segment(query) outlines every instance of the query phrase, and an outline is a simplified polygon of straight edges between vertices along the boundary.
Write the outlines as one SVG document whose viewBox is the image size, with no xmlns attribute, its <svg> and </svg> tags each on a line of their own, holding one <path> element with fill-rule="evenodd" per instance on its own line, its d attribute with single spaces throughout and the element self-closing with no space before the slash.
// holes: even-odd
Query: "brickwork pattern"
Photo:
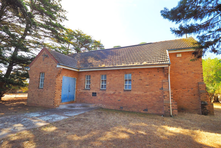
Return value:
<svg viewBox="0 0 221 148">
<path fill-rule="evenodd" d="M 201 101 L 206 102 L 207 106 L 206 104 L 206 108 L 207 110 L 209 115 L 214 115 L 214 110 L 213 105 L 210 101 L 208 93 L 206 90 L 206 86 L 205 83 L 201 82 L 198 83 L 199 87 L 199 96 Z"/>
<path fill-rule="evenodd" d="M 48 53 L 44 51 L 41 54 L 35 61 L 35 62 L 31 67 L 29 71 L 29 75 L 30 79 L 29 83 L 28 100 L 28 105 L 33 106 L 39 106 L 50 107 L 54 107 L 55 90 L 56 88 L 55 89 L 56 82 L 55 84 L 56 77 L 60 69 L 56 68 L 57 64 L 50 56 L 46 57 L 41 56 L 45 54 L 48 55 Z M 44 85 L 43 89 L 39 89 L 39 84 L 40 72 L 44 72 L 45 74 Z"/>
<path fill-rule="evenodd" d="M 199 59 L 195 61 L 191 61 L 194 57 L 191 52 L 181 52 L 182 57 L 176 57 L 176 53 L 171 53 L 169 54 L 171 62 L 171 73 L 170 71 L 171 77 L 171 87 L 173 94 L 173 98 L 177 103 L 178 107 L 178 111 L 182 111 L 186 112 L 195 113 L 201 114 L 201 102 L 199 97 L 198 86 L 198 82 L 203 82 L 202 60 L 203 59 Z"/>
<path fill-rule="evenodd" d="M 141 112 L 146 113 L 159 114 L 164 115 L 164 108 L 163 87 L 162 80 L 167 79 L 164 74 L 164 68 L 150 68 L 148 69 L 140 69 L 118 70 L 114 70 L 108 71 L 110 70 L 103 71 L 79 72 L 78 76 L 77 97 L 77 102 L 92 103 L 105 108 L 122 110 L 129 111 Z M 132 74 L 132 91 L 124 91 L 124 74 L 128 74 Z M 107 90 L 100 90 L 100 77 L 105 74 L 107 75 Z M 84 89 L 85 87 L 85 75 L 91 75 L 91 89 L 89 90 Z M 92 96 L 92 92 L 96 92 L 98 96 Z"/>
<path fill-rule="evenodd" d="M 169 84 L 168 80 L 164 80 L 162 81 L 163 83 L 163 89 L 164 105 L 164 116 L 170 116 L 170 104 L 169 89 Z M 177 108 L 177 104 L 175 100 L 174 102 L 173 96 L 171 91 L 171 103 L 172 111 L 172 115 L 175 116 L 178 114 Z"/>
</svg>

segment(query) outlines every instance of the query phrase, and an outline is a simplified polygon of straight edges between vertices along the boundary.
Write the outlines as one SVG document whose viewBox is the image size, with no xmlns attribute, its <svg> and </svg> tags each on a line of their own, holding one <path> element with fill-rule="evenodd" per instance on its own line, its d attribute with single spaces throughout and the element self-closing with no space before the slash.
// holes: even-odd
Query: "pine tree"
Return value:
<svg viewBox="0 0 221 148">
<path fill-rule="evenodd" d="M 94 50 L 104 49 L 104 48 L 103 44 L 99 41 L 96 40 L 92 38 L 92 36 L 86 34 L 82 31 L 81 30 L 77 30 L 67 29 L 65 32 L 63 37 L 64 37 L 65 40 L 62 45 L 61 43 L 59 48 L 59 45 L 55 45 L 54 47 L 50 47 L 57 51 L 67 55 L 73 53 L 77 53 L 89 51 Z"/>
<path fill-rule="evenodd" d="M 61 23 L 66 19 L 65 14 L 65 10 L 62 9 L 60 2 L 60 0 L 7 0 L 0 0 L 0 66 L 1 70 L 0 77 L 0 98 L 13 86 L 25 86 L 25 81 L 28 77 L 28 74 L 25 68 L 32 61 L 37 49 L 42 48 L 43 45 L 46 46 L 50 44 L 46 44 L 55 41 L 59 43 L 65 41 L 61 33 L 66 29 Z"/>
<path fill-rule="evenodd" d="M 169 10 L 165 7 L 161 12 L 161 14 L 164 18 L 176 23 L 176 24 L 180 24 L 178 28 L 171 28 L 172 33 L 176 34 L 178 36 L 182 36 L 186 34 L 196 34 L 199 42 L 195 52 L 194 53 L 197 58 L 201 57 L 207 50 L 215 53 L 219 53 L 220 52 L 221 28 L 221 5 L 219 0 L 180 0 L 180 1 L 177 6 Z M 206 50 L 201 50 L 204 48 Z"/>
</svg>

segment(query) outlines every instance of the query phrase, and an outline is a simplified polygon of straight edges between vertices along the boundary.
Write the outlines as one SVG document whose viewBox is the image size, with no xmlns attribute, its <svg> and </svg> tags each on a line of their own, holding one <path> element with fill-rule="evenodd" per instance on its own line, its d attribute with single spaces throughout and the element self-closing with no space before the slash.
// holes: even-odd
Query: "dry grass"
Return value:
<svg viewBox="0 0 221 148">
<path fill-rule="evenodd" d="M 1 101 L 0 99 L 0 117 L 3 116 L 18 114 L 30 112 L 33 112 L 43 110 L 47 108 L 41 107 L 35 107 L 27 106 L 27 97 L 4 97 L 4 99 L 3 97 Z"/>
<path fill-rule="evenodd" d="M 89 112 L 64 120 L 39 128 L 25 131 L 10 135 L 6 138 L 0 140 L 0 147 L 29 147 L 27 148 L 38 147 L 40 148 L 45 147 L 109 147 L 182 147 L 197 147 L 221 147 L 221 124 L 220 126 L 221 118 L 221 104 L 217 103 L 214 104 L 215 110 L 215 116 L 206 116 L 193 114 L 181 113 L 177 116 L 172 118 L 170 117 L 163 117 L 155 115 L 149 115 L 138 113 L 124 112 L 112 110 L 100 109 Z"/>
</svg>

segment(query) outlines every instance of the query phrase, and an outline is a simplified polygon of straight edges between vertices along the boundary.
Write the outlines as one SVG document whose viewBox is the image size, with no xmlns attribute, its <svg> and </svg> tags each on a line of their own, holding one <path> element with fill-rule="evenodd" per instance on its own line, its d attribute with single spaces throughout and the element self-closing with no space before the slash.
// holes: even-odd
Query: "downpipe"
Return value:
<svg viewBox="0 0 221 148">
<path fill-rule="evenodd" d="M 171 89 L 170 76 L 170 66 L 169 64 L 168 74 L 168 78 L 169 90 L 169 94 L 170 108 L 170 116 L 173 117 L 172 110 L 172 106 L 171 93 Z"/>
</svg>

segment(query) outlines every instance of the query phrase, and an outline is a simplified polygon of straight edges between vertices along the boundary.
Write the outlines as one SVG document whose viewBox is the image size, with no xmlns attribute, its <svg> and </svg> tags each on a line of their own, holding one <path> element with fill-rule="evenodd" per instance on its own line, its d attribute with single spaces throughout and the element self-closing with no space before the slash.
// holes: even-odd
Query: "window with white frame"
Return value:
<svg viewBox="0 0 221 148">
<path fill-rule="evenodd" d="M 43 88 L 44 84 L 45 73 L 40 73 L 40 77 L 39 88 Z"/>
<path fill-rule="evenodd" d="M 131 90 L 131 74 L 125 74 L 125 79 L 124 77 L 125 81 L 124 88 L 126 90 Z"/>
<path fill-rule="evenodd" d="M 85 89 L 90 89 L 91 80 L 91 76 L 90 75 L 86 75 L 85 80 Z"/>
<path fill-rule="evenodd" d="M 106 75 L 101 75 L 101 89 L 106 89 Z"/>
</svg>

